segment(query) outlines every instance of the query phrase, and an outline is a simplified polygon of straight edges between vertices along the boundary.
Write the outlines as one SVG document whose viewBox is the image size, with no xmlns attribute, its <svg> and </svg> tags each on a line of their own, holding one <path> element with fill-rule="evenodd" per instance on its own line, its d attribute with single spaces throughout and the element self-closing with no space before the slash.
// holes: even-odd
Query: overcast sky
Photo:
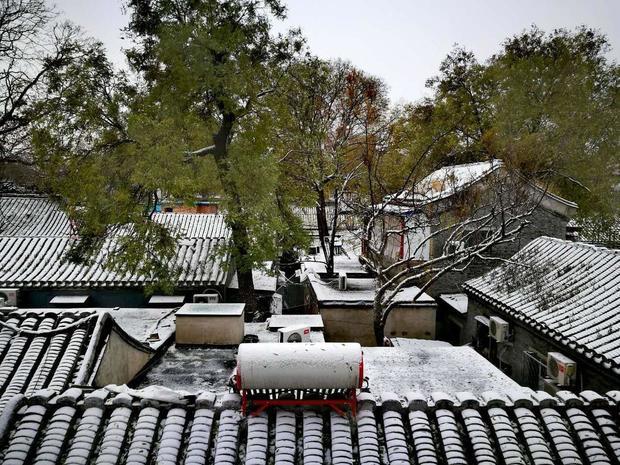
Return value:
<svg viewBox="0 0 620 465">
<path fill-rule="evenodd" d="M 385 80 L 389 87 L 392 101 L 396 103 L 416 100 L 426 95 L 425 81 L 436 73 L 443 58 L 457 43 L 475 52 L 479 59 L 484 60 L 498 50 L 502 41 L 534 24 L 547 31 L 562 27 L 571 29 L 583 24 L 596 28 L 608 36 L 613 48 L 610 58 L 620 62 L 620 0 L 349 0 L 290 0 L 285 2 L 288 6 L 288 18 L 285 24 L 276 26 L 279 31 L 293 26 L 301 28 L 313 53 L 323 58 L 340 58 L 348 60 L 360 68 Z M 121 0 L 56 0 L 57 7 L 63 11 L 67 18 L 82 26 L 86 33 L 104 42 L 113 61 L 120 65 L 125 62 L 121 48 L 129 46 L 122 39 L 121 29 L 128 22 L 121 9 Z"/>
</svg>

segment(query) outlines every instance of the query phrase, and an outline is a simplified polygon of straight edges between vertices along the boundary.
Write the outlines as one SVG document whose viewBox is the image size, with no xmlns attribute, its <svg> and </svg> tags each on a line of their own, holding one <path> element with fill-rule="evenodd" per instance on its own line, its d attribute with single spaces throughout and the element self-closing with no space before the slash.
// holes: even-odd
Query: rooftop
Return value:
<svg viewBox="0 0 620 465">
<path fill-rule="evenodd" d="M 376 290 L 376 280 L 373 278 L 359 278 L 347 277 L 346 291 L 338 289 L 338 277 L 328 279 L 324 279 L 314 273 L 307 273 L 307 279 L 317 300 L 321 306 L 340 306 L 373 307 Z M 435 305 L 435 300 L 426 293 L 422 293 L 414 302 L 414 299 L 421 289 L 413 285 L 400 290 L 392 301 L 400 306 L 429 305 Z"/>
<path fill-rule="evenodd" d="M 480 392 L 488 391 L 505 392 L 522 389 L 519 385 L 470 347 L 464 346 L 454 346 L 437 341 L 398 338 L 395 347 L 363 347 L 365 375 L 369 378 L 370 389 L 374 392 L 399 392 L 418 391 L 428 395 L 437 391 L 441 391 L 453 394 L 463 391 Z"/>
<path fill-rule="evenodd" d="M 504 264 L 481 277 L 466 282 L 463 287 L 468 294 L 520 320 L 546 335 L 565 345 L 568 350 L 580 353 L 620 374 L 620 313 L 617 308 L 620 297 L 620 251 L 546 237 L 541 237 L 533 241 L 512 257 L 511 263 Z"/>
<path fill-rule="evenodd" d="M 487 161 L 445 166 L 434 171 L 420 181 L 414 186 L 412 191 L 404 191 L 397 195 L 387 196 L 384 200 L 387 204 L 384 209 L 388 212 L 405 214 L 412 209 L 450 198 L 458 192 L 462 192 L 488 178 L 491 174 L 503 172 L 504 163 L 498 159 L 492 159 Z M 527 182 L 528 186 L 535 194 L 535 198 L 544 207 L 568 217 L 572 216 L 578 207 L 575 203 L 562 198 L 535 184 Z"/>
<path fill-rule="evenodd" d="M 104 268 L 107 255 L 115 246 L 115 238 L 108 239 L 91 264 L 79 265 L 66 261 L 65 256 L 75 238 L 69 219 L 53 200 L 39 196 L 0 196 L 0 253 L 3 257 L 3 262 L 0 266 L 0 287 L 106 287 L 141 286 L 148 282 L 148 278 L 134 274 L 119 274 Z M 167 214 L 155 213 L 152 219 L 163 224 L 182 237 L 178 242 L 176 254 L 171 264 L 179 268 L 178 285 L 188 287 L 200 285 L 225 285 L 226 279 L 225 264 L 228 258 L 215 252 L 228 241 L 229 233 L 222 215 L 188 214 Z"/>
<path fill-rule="evenodd" d="M 577 395 L 564 391 L 553 397 L 543 392 L 528 391 L 507 395 L 490 392 L 449 395 L 438 392 L 428 396 L 412 391 L 402 395 L 383 393 L 378 397 L 365 393 L 358 398 L 359 412 L 355 418 L 343 417 L 329 411 L 305 409 L 292 410 L 280 409 L 246 417 L 241 416 L 238 396 L 231 394 L 217 395 L 205 392 L 193 397 L 155 386 L 141 392 L 112 386 L 92 392 L 72 389 L 55 396 L 46 391 L 15 399 L 0 417 L 0 458 L 6 463 L 31 463 L 44 459 L 52 463 L 88 463 L 96 457 L 118 464 L 149 463 L 178 463 L 232 465 L 242 463 L 255 465 L 304 463 L 309 464 L 409 464 L 413 463 L 465 465 L 474 463 L 531 464 L 612 464 L 620 454 L 618 407 L 620 392 L 614 391 L 602 396 L 587 390 Z"/>
<path fill-rule="evenodd" d="M 114 334 L 143 356 L 145 362 L 156 354 L 157 348 L 173 335 L 173 330 L 166 330 L 165 323 L 158 328 L 151 325 L 147 331 L 140 326 L 148 324 L 148 320 L 142 320 L 137 324 L 139 313 L 123 311 L 119 321 L 124 322 L 122 327 L 109 311 L 98 309 L 58 310 L 18 310 L 0 314 L 0 411 L 6 406 L 10 399 L 19 394 L 29 395 L 40 389 L 49 389 L 59 393 L 71 385 L 96 385 L 97 380 L 105 380 L 99 371 L 107 364 L 106 351 L 110 344 L 123 348 L 127 356 L 136 355 L 121 343 L 111 342 L 110 335 Z M 158 341 L 152 345 L 147 342 L 147 333 L 159 332 Z M 118 376 L 126 375 L 125 382 L 131 380 L 131 373 L 119 370 Z M 167 317 L 159 314 L 158 324 Z"/>
<path fill-rule="evenodd" d="M 452 309 L 461 314 L 466 314 L 468 309 L 468 296 L 463 293 L 450 293 L 446 294 L 440 294 L 439 299 L 446 303 Z"/>
<path fill-rule="evenodd" d="M 467 188 L 480 181 L 503 166 L 501 160 L 494 160 L 489 161 L 455 165 L 445 166 L 434 171 L 420 181 L 414 186 L 413 191 L 405 191 L 395 196 L 388 196 L 385 200 L 395 205 L 415 203 L 416 207 L 447 198 Z"/>
<path fill-rule="evenodd" d="M 176 313 L 177 316 L 239 316 L 243 314 L 245 306 L 243 303 L 216 303 L 212 304 L 204 303 L 185 303 Z"/>
</svg>

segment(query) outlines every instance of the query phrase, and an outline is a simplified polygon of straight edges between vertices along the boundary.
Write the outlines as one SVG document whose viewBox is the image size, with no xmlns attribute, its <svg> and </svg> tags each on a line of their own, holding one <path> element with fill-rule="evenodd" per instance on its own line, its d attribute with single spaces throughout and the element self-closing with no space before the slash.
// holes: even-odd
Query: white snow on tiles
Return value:
<svg viewBox="0 0 620 465">
<path fill-rule="evenodd" d="M 257 416 L 242 417 L 239 413 L 239 397 L 233 394 L 202 393 L 196 396 L 177 396 L 171 405 L 163 395 L 150 399 L 148 393 L 128 390 L 115 395 L 106 390 L 90 392 L 73 388 L 58 396 L 42 391 L 28 398 L 20 397 L 0 419 L 0 460 L 4 463 L 114 463 L 121 465 L 150 463 L 199 465 L 210 464 L 242 464 L 255 465 L 303 463 L 308 464 L 440 464 L 466 465 L 473 462 L 488 464 L 616 463 L 619 449 L 617 403 L 620 391 L 600 395 L 587 391 L 580 394 L 564 393 L 555 397 L 539 392 L 527 391 L 516 397 L 490 393 L 479 395 L 464 392 L 454 396 L 438 393 L 428 396 L 414 391 L 403 397 L 393 393 L 382 393 L 380 400 L 368 392 L 360 394 L 357 417 L 316 409 L 272 409 Z"/>
<path fill-rule="evenodd" d="M 35 196 L 0 196 L 0 251 L 3 261 L 0 271 L 0 287 L 31 286 L 66 286 L 116 287 L 143 284 L 149 279 L 132 273 L 122 274 L 111 272 L 104 267 L 108 252 L 116 246 L 115 238 L 109 238 L 90 265 L 79 265 L 63 260 L 74 239 L 74 232 L 67 216 L 55 203 L 45 197 Z M 165 225 L 180 237 L 175 256 L 170 264 L 180 269 L 178 280 L 179 285 L 223 285 L 226 281 L 225 263 L 227 258 L 214 252 L 225 243 L 231 235 L 222 215 L 194 214 L 173 214 L 155 213 L 152 220 Z"/>
<path fill-rule="evenodd" d="M 568 347 L 572 346 L 598 362 L 620 373 L 620 251 L 546 237 L 541 237 L 531 242 L 511 259 L 511 263 L 503 265 L 481 277 L 466 282 L 463 287 L 466 292 L 485 302 L 490 306 L 521 320 L 540 331 L 547 332 L 554 338 Z"/>
</svg>

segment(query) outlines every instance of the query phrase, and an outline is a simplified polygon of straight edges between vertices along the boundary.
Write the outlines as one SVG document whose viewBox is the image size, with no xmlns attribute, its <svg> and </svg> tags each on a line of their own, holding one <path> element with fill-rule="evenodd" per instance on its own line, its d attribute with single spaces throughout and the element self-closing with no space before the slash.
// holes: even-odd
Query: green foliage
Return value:
<svg viewBox="0 0 620 465">
<path fill-rule="evenodd" d="M 427 83 L 436 92 L 432 100 L 408 109 L 400 125 L 413 130 L 405 139 L 416 141 L 423 140 L 430 134 L 447 134 L 442 143 L 436 146 L 431 157 L 437 165 L 500 158 L 530 176 L 550 182 L 551 189 L 566 197 L 579 203 L 581 216 L 618 214 L 618 201 L 612 194 L 612 186 L 620 181 L 613 173 L 618 170 L 618 66 L 605 58 L 609 46 L 606 38 L 593 30 L 582 28 L 572 32 L 561 30 L 546 34 L 535 27 L 505 41 L 502 51 L 482 65 L 471 52 L 457 47 L 442 63 L 439 75 Z M 427 118 L 417 119 L 418 114 L 425 114 Z M 411 128 L 411 121 L 419 123 Z"/>
<path fill-rule="evenodd" d="M 127 55 L 140 79 L 133 87 L 123 74 L 115 74 L 98 44 L 85 48 L 82 60 L 47 81 L 50 97 L 44 104 L 48 111 L 32 133 L 38 161 L 47 173 L 48 190 L 61 197 L 82 238 L 71 258 L 85 260 L 111 234 L 123 229 L 119 245 L 108 264 L 116 270 L 136 270 L 170 290 L 176 271 L 167 267 L 175 246 L 174 237 L 150 217 L 161 198 L 191 201 L 199 194 L 221 195 L 234 240 L 229 251 L 239 272 L 248 272 L 266 260 L 273 260 L 282 246 L 292 241 L 287 222 L 278 214 L 279 169 L 268 144 L 273 130 L 271 111 L 265 103 L 302 43 L 297 34 L 274 37 L 270 31 L 270 17 L 280 18 L 284 11 L 277 1 L 136 1 L 128 1 L 132 21 L 128 31 L 136 45 Z"/>
</svg>

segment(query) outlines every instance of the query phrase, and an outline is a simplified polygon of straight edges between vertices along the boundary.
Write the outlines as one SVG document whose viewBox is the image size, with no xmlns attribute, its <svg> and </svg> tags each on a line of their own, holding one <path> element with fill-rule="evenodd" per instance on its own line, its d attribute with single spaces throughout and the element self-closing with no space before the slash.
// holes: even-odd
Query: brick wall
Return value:
<svg viewBox="0 0 620 465">
<path fill-rule="evenodd" d="M 494 247 L 490 253 L 494 256 L 508 259 L 531 241 L 541 236 L 546 236 L 565 239 L 567 219 L 544 209 L 539 208 L 528 219 L 531 223 L 525 227 L 514 242 Z M 461 292 L 461 284 L 470 279 L 478 277 L 501 264 L 496 261 L 484 261 L 477 259 L 463 272 L 450 272 L 443 276 L 430 287 L 427 293 L 434 297 L 442 293 Z M 440 256 L 448 234 L 446 233 L 433 240 L 431 248 L 431 257 Z"/>
<path fill-rule="evenodd" d="M 499 357 L 489 356 L 492 362 L 499 367 L 499 358 L 505 369 L 510 366 L 510 376 L 520 384 L 527 385 L 529 379 L 527 362 L 523 351 L 535 351 L 541 354 L 545 359 L 548 352 L 560 352 L 577 362 L 576 390 L 593 390 L 597 392 L 606 392 L 620 387 L 620 376 L 613 374 L 610 370 L 606 370 L 589 359 L 546 337 L 531 327 L 481 302 L 470 296 L 469 301 L 467 318 L 463 333 L 462 339 L 465 343 L 470 342 L 475 338 L 477 326 L 476 316 L 498 316 L 509 322 L 513 338 L 507 343 L 498 344 Z"/>
</svg>

